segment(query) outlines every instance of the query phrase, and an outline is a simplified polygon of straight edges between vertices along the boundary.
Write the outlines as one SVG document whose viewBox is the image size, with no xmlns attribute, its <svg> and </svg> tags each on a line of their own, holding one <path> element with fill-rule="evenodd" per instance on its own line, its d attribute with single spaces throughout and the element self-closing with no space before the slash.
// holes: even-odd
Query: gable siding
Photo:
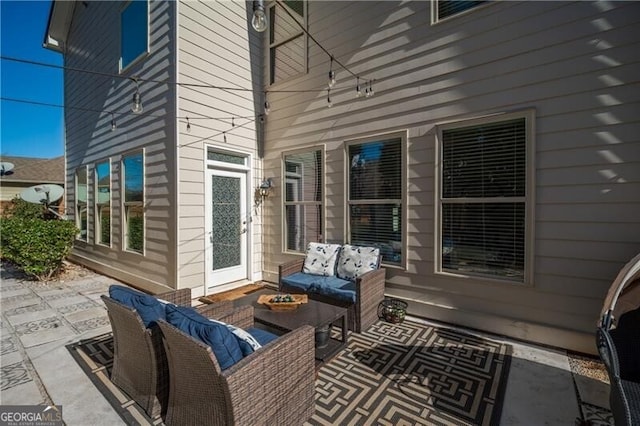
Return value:
<svg viewBox="0 0 640 426">
<path fill-rule="evenodd" d="M 336 69 L 338 83 L 331 93 L 334 107 L 326 108 L 326 79 L 329 63 L 327 55 L 310 40 L 309 44 L 309 74 L 270 87 L 269 99 L 273 109 L 266 122 L 265 175 L 281 177 L 281 151 L 319 144 L 326 145 L 326 240 L 345 241 L 345 188 L 344 141 L 394 131 L 408 131 L 407 269 L 387 268 L 387 295 L 411 299 L 410 310 L 415 314 L 586 352 L 595 352 L 592 334 L 607 290 L 621 266 L 640 251 L 640 142 L 638 131 L 640 49 L 640 4 L 633 2 L 494 2 L 432 26 L 428 2 L 308 2 L 309 31 L 331 54 L 364 78 L 375 78 L 375 97 L 355 99 L 355 79 L 342 69 Z M 434 171 L 436 123 L 531 108 L 535 109 L 536 184 L 534 282 L 529 286 L 435 275 L 435 181 Z M 265 277 L 277 282 L 277 265 L 292 258 L 282 253 L 281 193 L 277 190 L 264 212 Z M 286 90 L 317 90 L 313 93 L 275 93 Z"/>
<path fill-rule="evenodd" d="M 252 171 L 248 176 L 249 188 L 257 188 L 262 177 L 261 164 L 256 147 L 256 105 L 262 101 L 254 99 L 251 88 L 260 86 L 259 73 L 259 56 L 256 51 L 258 47 L 255 33 L 248 30 L 248 17 L 245 2 L 235 2 L 187 1 L 178 3 L 177 21 L 178 33 L 178 49 L 177 58 L 179 83 L 223 87 L 246 88 L 248 91 L 230 91 L 206 87 L 180 86 L 177 93 L 179 117 L 190 117 L 191 131 L 186 131 L 186 119 L 181 119 L 178 128 L 178 184 L 180 195 L 178 214 L 179 239 L 178 244 L 179 279 L 182 287 L 191 287 L 194 295 L 203 293 L 206 280 L 205 250 L 205 239 L 208 235 L 205 225 L 205 161 L 207 157 L 207 146 L 248 154 L 253 158 Z M 253 218 L 251 239 L 252 251 L 250 268 L 255 279 L 260 279 L 262 267 L 261 250 L 261 226 L 259 213 L 249 205 Z M 228 118 L 224 120 L 201 119 L 197 117 Z M 222 132 L 226 132 L 228 142 L 224 143 Z M 229 117 L 235 117 L 233 128 Z"/>
<path fill-rule="evenodd" d="M 95 73 L 74 72 L 68 69 L 65 73 L 65 109 L 67 174 L 66 179 L 68 216 L 73 220 L 75 215 L 74 173 L 78 166 L 88 165 L 89 205 L 88 242 L 76 241 L 72 257 L 98 270 L 148 290 L 159 291 L 176 285 L 175 250 L 176 242 L 175 229 L 174 128 L 174 87 L 165 81 L 175 81 L 171 55 L 175 41 L 170 23 L 173 18 L 175 9 L 171 2 L 150 1 L 150 54 L 121 75 L 126 77 L 137 76 L 141 79 L 140 88 L 144 110 L 139 116 L 129 111 L 136 84 L 126 78 L 111 77 L 119 74 L 120 11 L 126 2 L 78 2 L 75 8 L 64 58 L 66 67 L 92 71 Z M 139 149 L 145 149 L 145 256 L 123 251 L 121 176 L 120 163 L 122 154 Z M 110 248 L 95 243 L 94 184 L 95 163 L 111 158 L 112 198 L 112 231 Z M 104 111 L 112 111 L 117 124 L 117 131 L 111 131 L 111 114 Z M 159 82 L 144 82 L 152 79 Z"/>
</svg>

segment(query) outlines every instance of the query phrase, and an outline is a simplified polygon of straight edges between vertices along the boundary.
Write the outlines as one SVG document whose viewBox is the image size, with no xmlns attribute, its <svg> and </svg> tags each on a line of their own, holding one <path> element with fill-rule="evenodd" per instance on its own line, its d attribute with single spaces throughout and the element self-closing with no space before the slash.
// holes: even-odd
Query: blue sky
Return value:
<svg viewBox="0 0 640 426">
<path fill-rule="evenodd" d="M 4 156 L 23 156 L 45 158 L 52 158 L 64 154 L 63 133 L 63 109 L 59 108 L 18 103 L 2 100 L 0 108 L 0 154 Z M 51 1 L 12 1 L 0 0 L 0 7 L 0 51 L 2 56 L 29 60 L 49 64 L 62 65 L 62 55 L 42 47 L 50 9 Z M 11 98 L 58 105 L 63 105 L 63 71 L 59 68 L 52 68 L 16 62 L 2 59 L 0 63 L 1 98 Z"/>
</svg>

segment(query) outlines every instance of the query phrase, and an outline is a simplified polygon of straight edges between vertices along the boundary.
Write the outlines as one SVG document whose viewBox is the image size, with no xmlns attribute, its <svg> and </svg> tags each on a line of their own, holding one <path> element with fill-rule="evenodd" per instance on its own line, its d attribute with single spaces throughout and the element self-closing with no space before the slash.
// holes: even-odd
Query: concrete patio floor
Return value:
<svg viewBox="0 0 640 426">
<path fill-rule="evenodd" d="M 70 355 L 65 345 L 111 331 L 110 324 L 100 295 L 106 294 L 109 285 L 120 282 L 74 265 L 69 265 L 70 272 L 61 280 L 45 283 L 26 280 L 8 265 L 2 265 L 0 272 L 1 353 L 0 358 L 2 385 L 0 392 L 0 405 L 30 405 L 35 404 L 62 405 L 64 422 L 68 425 L 115 425 L 124 423 Z M 494 336 L 487 336 L 495 340 L 501 340 L 512 345 L 514 349 L 501 420 L 501 425 L 572 425 L 588 420 L 590 425 L 613 425 L 608 405 L 608 384 L 602 364 L 592 357 L 570 354 L 563 350 L 543 347 Z"/>
</svg>

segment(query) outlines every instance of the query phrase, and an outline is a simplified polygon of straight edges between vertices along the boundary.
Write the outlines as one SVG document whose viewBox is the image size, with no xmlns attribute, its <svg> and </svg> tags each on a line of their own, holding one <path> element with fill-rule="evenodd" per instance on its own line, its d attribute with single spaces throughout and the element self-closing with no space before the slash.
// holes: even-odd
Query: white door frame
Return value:
<svg viewBox="0 0 640 426">
<path fill-rule="evenodd" d="M 205 231 L 204 235 L 205 255 L 205 294 L 222 291 L 237 287 L 251 278 L 250 263 L 251 256 L 250 252 L 251 218 L 251 206 L 248 195 L 249 171 L 243 168 L 220 167 L 208 165 L 205 170 Z M 222 269 L 218 271 L 213 271 L 213 261 L 212 256 L 213 252 L 212 237 L 212 180 L 214 176 L 236 177 L 240 179 L 240 205 L 239 230 L 242 234 L 241 243 L 241 258 L 239 266 Z"/>
</svg>

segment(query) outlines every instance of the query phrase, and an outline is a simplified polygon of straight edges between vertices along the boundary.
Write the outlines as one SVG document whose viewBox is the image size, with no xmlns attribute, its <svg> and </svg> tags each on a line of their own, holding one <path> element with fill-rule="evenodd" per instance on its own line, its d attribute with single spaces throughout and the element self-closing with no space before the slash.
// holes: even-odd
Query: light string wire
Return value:
<svg viewBox="0 0 640 426">
<path fill-rule="evenodd" d="M 136 114 L 130 111 L 126 112 L 119 112 L 107 109 L 101 110 L 81 107 L 42 102 L 8 97 L 2 96 L 0 100 L 19 103 L 58 108 L 64 109 L 65 108 L 89 112 L 106 113 L 118 116 L 132 115 L 139 115 L 151 117 L 162 118 L 166 117 L 166 115 L 152 114 L 148 113 Z M 230 121 L 233 123 L 234 119 L 245 119 L 254 118 L 256 115 L 244 116 L 214 117 L 201 115 L 200 117 L 186 116 L 176 116 L 175 119 L 184 119 L 188 118 L 190 120 L 207 119 L 223 121 Z"/>
<path fill-rule="evenodd" d="M 356 79 L 363 78 L 362 76 L 358 75 L 353 72 L 341 62 L 333 55 L 323 46 L 313 36 L 298 19 L 296 19 L 288 9 L 282 2 L 281 0 L 276 0 L 275 3 L 279 5 L 289 16 L 302 30 L 324 53 L 328 55 L 332 62 L 334 62 Z M 370 81 L 375 81 L 374 79 Z"/>
</svg>

